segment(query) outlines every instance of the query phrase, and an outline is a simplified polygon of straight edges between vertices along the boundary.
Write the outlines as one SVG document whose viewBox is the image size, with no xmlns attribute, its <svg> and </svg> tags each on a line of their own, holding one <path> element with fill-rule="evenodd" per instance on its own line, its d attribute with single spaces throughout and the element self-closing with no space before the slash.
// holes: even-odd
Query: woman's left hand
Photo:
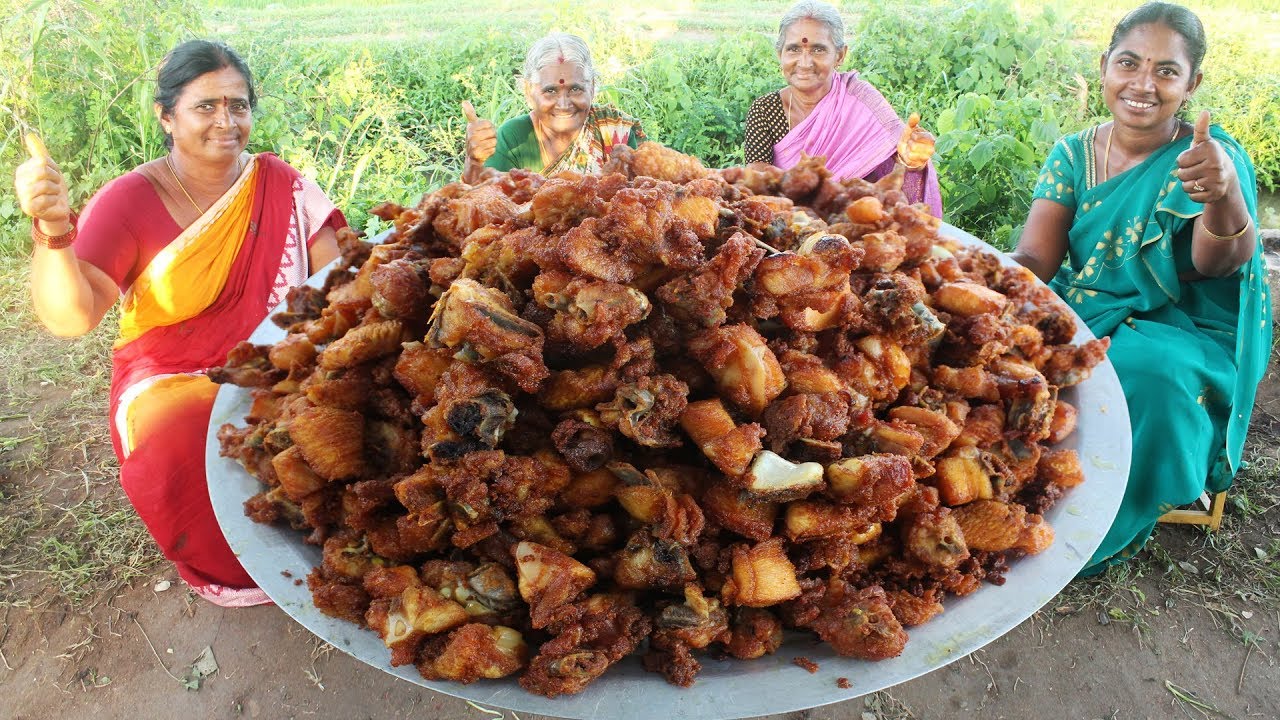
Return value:
<svg viewBox="0 0 1280 720">
<path fill-rule="evenodd" d="M 1202 204 L 1209 204 L 1220 200 L 1237 189 L 1238 182 L 1235 167 L 1219 142 L 1209 136 L 1210 112 L 1206 110 L 1201 112 L 1195 124 L 1191 147 L 1177 157 L 1178 175 L 1184 190 L 1191 199 Z"/>
<path fill-rule="evenodd" d="M 919 169 L 924 167 L 935 153 L 936 140 L 932 134 L 919 126 L 920 117 L 918 113 L 912 113 L 909 118 L 898 143 L 898 153 L 897 160 L 903 164 L 907 169 Z"/>
</svg>

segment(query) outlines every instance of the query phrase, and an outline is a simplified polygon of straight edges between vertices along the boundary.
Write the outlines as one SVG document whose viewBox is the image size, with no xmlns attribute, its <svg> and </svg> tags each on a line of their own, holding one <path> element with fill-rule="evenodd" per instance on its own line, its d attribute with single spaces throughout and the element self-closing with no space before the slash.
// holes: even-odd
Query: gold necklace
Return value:
<svg viewBox="0 0 1280 720">
<path fill-rule="evenodd" d="M 193 198 L 177 174 L 171 160 L 171 155 L 165 155 L 165 162 L 173 178 L 187 199 L 197 211 L 198 215 L 203 215 L 205 211 Z M 243 165 L 242 160 L 237 158 L 237 179 L 243 171 Z"/>
<path fill-rule="evenodd" d="M 1099 184 L 1104 183 L 1110 179 L 1109 158 L 1112 142 L 1114 135 L 1114 123 L 1109 133 L 1104 153 L 1104 166 L 1103 170 L 1106 176 Z M 1181 123 L 1175 117 L 1174 124 L 1174 129 L 1169 141 L 1172 142 L 1176 139 L 1181 127 Z"/>
<path fill-rule="evenodd" d="M 795 93 L 794 89 L 788 88 L 786 112 L 788 124 L 789 128 L 794 128 L 797 123 L 792 123 L 791 119 L 792 117 L 792 103 Z M 810 112 L 817 104 L 816 102 L 809 106 Z"/>
</svg>

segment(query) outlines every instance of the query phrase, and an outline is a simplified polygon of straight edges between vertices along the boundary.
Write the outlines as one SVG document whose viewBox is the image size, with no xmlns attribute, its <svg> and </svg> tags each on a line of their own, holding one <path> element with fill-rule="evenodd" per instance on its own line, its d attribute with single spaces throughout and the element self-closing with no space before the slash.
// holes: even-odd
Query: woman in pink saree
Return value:
<svg viewBox="0 0 1280 720">
<path fill-rule="evenodd" d="M 792 7 L 781 19 L 776 47 L 787 87 L 756 99 L 747 115 L 744 146 L 746 163 L 765 162 L 784 169 L 795 166 L 804 155 L 826 157 L 826 166 L 836 180 L 857 177 L 873 181 L 892 172 L 899 163 L 907 169 L 903 189 L 911 202 L 924 202 L 935 216 L 942 217 L 942 205 L 937 175 L 931 161 L 935 138 L 916 124 L 916 117 L 904 123 L 882 95 L 854 71 L 837 72 L 847 53 L 843 22 L 837 10 L 827 3 L 805 0 Z"/>
</svg>

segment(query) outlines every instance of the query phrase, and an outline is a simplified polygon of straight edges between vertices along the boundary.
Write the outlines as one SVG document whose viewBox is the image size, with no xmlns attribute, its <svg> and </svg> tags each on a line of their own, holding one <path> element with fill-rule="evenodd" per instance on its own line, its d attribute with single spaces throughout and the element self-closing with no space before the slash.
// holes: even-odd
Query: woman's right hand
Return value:
<svg viewBox="0 0 1280 720">
<path fill-rule="evenodd" d="M 910 170 L 917 170 L 923 168 L 929 161 L 935 152 L 936 140 L 933 134 L 919 126 L 920 117 L 918 113 L 912 113 L 909 118 L 899 139 L 897 160 Z"/>
<path fill-rule="evenodd" d="M 466 133 L 467 159 L 471 163 L 477 166 L 482 165 L 494 154 L 497 145 L 496 130 L 494 124 L 486 119 L 479 119 L 471 102 L 463 100 L 462 109 L 467 120 Z"/>
<path fill-rule="evenodd" d="M 15 191 L 22 211 L 40 223 L 41 232 L 53 236 L 63 235 L 71 229 L 71 212 L 66 184 L 58 165 L 52 159 L 40 138 L 31 132 L 25 136 L 27 150 L 31 158 L 19 165 L 15 173 Z"/>
</svg>

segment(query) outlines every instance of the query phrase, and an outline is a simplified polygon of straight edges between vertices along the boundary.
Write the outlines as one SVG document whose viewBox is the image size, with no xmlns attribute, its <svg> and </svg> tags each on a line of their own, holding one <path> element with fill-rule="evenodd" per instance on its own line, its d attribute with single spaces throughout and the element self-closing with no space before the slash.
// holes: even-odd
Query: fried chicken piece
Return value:
<svg viewBox="0 0 1280 720">
<path fill-rule="evenodd" d="M 570 418 L 559 422 L 552 434 L 552 440 L 556 448 L 571 469 L 577 473 L 587 473 L 602 467 L 611 460 L 614 452 L 613 436 L 608 430 L 580 420 Z"/>
<path fill-rule="evenodd" d="M 325 486 L 328 481 L 315 473 L 304 461 L 300 445 L 294 445 L 271 458 L 271 463 L 281 487 L 287 497 L 296 502 Z"/>
<path fill-rule="evenodd" d="M 678 270 L 692 270 L 704 262 L 704 248 L 691 224 L 675 212 L 676 187 L 668 183 L 643 184 L 638 182 L 635 187 L 622 189 L 613 198 L 607 213 L 600 221 L 601 232 L 614 240 L 625 255 L 636 260 L 642 268 L 657 266 Z"/>
<path fill-rule="evenodd" d="M 649 300 L 642 292 L 628 286 L 607 282 L 576 279 L 566 273 L 546 270 L 534 280 L 532 288 L 533 301 L 555 312 L 547 326 L 547 337 L 552 341 L 569 344 L 577 351 L 595 349 L 617 335 L 624 329 L 646 318 L 650 310 Z"/>
<path fill-rule="evenodd" d="M 614 488 L 614 494 L 620 504 L 633 518 L 649 526 L 654 536 L 660 540 L 673 540 L 685 546 L 695 544 L 704 526 L 704 516 L 699 504 L 671 474 L 655 469 L 647 470 L 642 474 L 629 465 L 622 463 L 610 464 L 610 469 L 622 482 Z"/>
<path fill-rule="evenodd" d="M 799 596 L 802 591 L 797 581 L 795 568 L 785 553 L 782 538 L 775 537 L 750 547 L 743 545 L 734 545 L 731 551 L 732 571 L 721 590 L 721 598 L 724 604 L 752 607 L 768 607 Z"/>
<path fill-rule="evenodd" d="M 557 246 L 560 263 L 577 275 L 618 283 L 631 283 L 644 268 L 643 264 L 626 254 L 625 248 L 606 234 L 604 225 L 599 219 L 589 218 L 565 234 Z"/>
<path fill-rule="evenodd" d="M 716 467 L 730 477 L 737 477 L 746 473 L 753 458 L 762 447 L 760 438 L 766 433 L 758 423 L 736 425 L 719 398 L 690 403 L 681 414 L 679 419 L 681 426 L 699 448 Z"/>
<path fill-rule="evenodd" d="M 689 340 L 688 351 L 715 379 L 721 396 L 729 400 L 753 417 L 758 417 L 768 404 L 781 394 L 788 383 L 777 360 L 759 333 L 748 325 L 737 324 L 703 331 Z"/>
<path fill-rule="evenodd" d="M 327 304 L 325 291 L 321 289 L 304 285 L 289 288 L 286 297 L 286 309 L 271 316 L 272 322 L 281 328 L 292 332 L 295 326 L 305 322 L 319 318 L 322 311 Z"/>
<path fill-rule="evenodd" d="M 586 218 L 602 216 L 607 206 L 607 201 L 596 193 L 602 177 L 565 172 L 544 182 L 532 196 L 529 209 L 532 215 L 534 224 L 543 232 L 552 235 L 563 234 Z"/>
<path fill-rule="evenodd" d="M 886 598 L 895 618 L 904 626 L 909 627 L 922 625 L 943 612 L 944 608 L 940 601 L 939 591 L 933 588 L 929 588 L 918 595 L 904 590 L 891 590 L 886 592 Z"/>
<path fill-rule="evenodd" d="M 210 369 L 207 374 L 213 382 L 221 384 L 231 384 L 246 388 L 261 387 L 269 387 L 286 378 L 287 372 L 275 366 L 271 361 L 269 355 L 272 346 L 254 344 L 242 340 L 229 351 L 226 365 Z"/>
<path fill-rule="evenodd" d="M 883 660 L 900 655 L 907 640 L 907 634 L 893 613 L 884 590 L 877 585 L 857 590 L 841 582 L 833 580 L 819 602 L 817 616 L 803 626 L 815 631 L 821 639 L 831 644 L 839 655 L 867 660 Z"/>
<path fill-rule="evenodd" d="M 735 232 L 718 250 L 711 260 L 694 272 L 681 275 L 659 288 L 656 294 L 671 316 L 683 322 L 709 328 L 721 325 L 726 321 L 726 309 L 733 305 L 733 295 L 746 279 L 750 277 L 765 253 L 751 237 L 741 232 Z"/>
<path fill-rule="evenodd" d="M 990 475 L 989 466 L 985 459 L 985 454 L 973 446 L 962 445 L 952 449 L 943 457 L 938 460 L 933 481 L 936 485 L 942 502 L 949 506 L 962 505 L 978 499 L 989 499 L 994 497 L 994 490 Z"/>
<path fill-rule="evenodd" d="M 543 334 L 541 328 L 517 316 L 508 298 L 500 292 L 466 279 L 459 279 L 437 302 L 426 337 L 427 345 L 435 348 L 446 347 L 485 364 L 514 381 L 524 392 L 535 393 L 548 373 L 542 359 Z"/>
<path fill-rule="evenodd" d="M 1059 345 L 1052 347 L 1052 353 L 1042 369 L 1044 376 L 1050 383 L 1059 387 L 1069 387 L 1084 381 L 1091 375 L 1092 369 L 1104 360 L 1110 345 L 1110 337 L 1105 337 L 1088 341 L 1081 346 Z"/>
<path fill-rule="evenodd" d="M 744 660 L 754 659 L 767 654 L 773 654 L 781 645 L 783 639 L 782 624 L 772 612 L 761 608 L 741 607 L 735 609 L 730 627 L 731 637 L 723 643 L 727 652 L 733 657 Z"/>
<path fill-rule="evenodd" d="M 400 349 L 400 344 L 404 338 L 404 327 L 399 321 L 391 320 L 361 325 L 350 330 L 344 336 L 333 341 L 319 355 L 317 362 L 320 368 L 329 371 L 350 367 L 387 356 Z"/>
<path fill-rule="evenodd" d="M 1036 442 L 1048 437 L 1057 404 L 1057 388 L 1050 385 L 1045 376 L 1031 366 L 1006 358 L 991 364 L 1001 398 L 1006 403 L 1005 431 L 1020 434 L 1029 442 Z"/>
<path fill-rule="evenodd" d="M 689 650 L 706 648 L 712 642 L 722 641 L 729 638 L 727 614 L 716 600 L 706 598 L 695 584 L 685 587 L 685 603 L 665 606 L 656 618 L 650 640 L 649 649 L 643 659 L 644 668 L 652 672 L 661 672 L 669 683 L 683 687 L 691 686 L 701 666 Z"/>
<path fill-rule="evenodd" d="M 551 373 L 549 378 L 542 386 L 537 395 L 539 404 L 548 410 L 555 411 L 565 411 L 593 407 L 612 398 L 621 381 L 616 371 L 604 365 L 586 365 L 576 369 L 558 370 Z"/>
<path fill-rule="evenodd" d="M 946 570 L 953 569 L 970 555 L 965 536 L 953 512 L 944 507 L 931 511 L 914 514 L 901 526 L 901 536 L 906 556 L 928 567 Z"/>
<path fill-rule="evenodd" d="M 312 592 L 312 600 L 317 610 L 327 615 L 359 625 L 365 625 L 365 616 L 371 600 L 367 592 L 358 584 L 340 579 L 327 577 L 321 568 L 315 568 L 307 576 L 308 589 Z"/>
<path fill-rule="evenodd" d="M 630 161 L 630 169 L 635 176 L 646 176 L 681 184 L 688 183 L 709 174 L 698 158 L 683 154 L 652 141 L 641 143 L 634 151 Z"/>
<path fill-rule="evenodd" d="M 681 544 L 674 540 L 657 538 L 647 529 L 641 529 L 632 534 L 624 547 L 615 554 L 616 562 L 614 581 L 619 587 L 636 590 L 652 589 L 669 591 L 678 589 L 696 580 L 697 576 L 692 566 L 687 552 Z"/>
<path fill-rule="evenodd" d="M 1028 513 L 1021 505 L 990 500 L 978 500 L 952 510 L 952 515 L 964 534 L 965 541 L 971 549 L 983 551 L 1002 551 L 1014 549 L 1030 554 L 1037 554 L 1051 545 L 1053 540 L 1053 529 L 1038 515 Z"/>
<path fill-rule="evenodd" d="M 850 520 L 860 528 L 878 522 L 890 522 L 895 519 L 901 501 L 914 485 L 910 459 L 902 455 L 884 454 L 869 454 L 840 460 L 826 467 L 827 492 L 832 498 L 852 508 L 856 515 Z"/>
<path fill-rule="evenodd" d="M 452 353 L 446 348 L 430 348 L 419 342 L 402 344 L 402 351 L 397 358 L 393 372 L 395 380 L 422 406 L 430 406 L 436 402 L 436 387 L 445 371 L 453 364 Z"/>
<path fill-rule="evenodd" d="M 799 204 L 805 204 L 818 190 L 821 185 L 830 175 L 825 164 L 826 160 L 824 156 L 811 156 L 802 151 L 800 160 L 791 168 L 782 173 L 778 183 L 779 189 L 784 196 Z"/>
<path fill-rule="evenodd" d="M 288 427 L 289 436 L 299 449 L 308 466 L 318 475 L 330 481 L 350 479 L 361 475 L 365 469 L 363 445 L 365 420 L 361 414 L 355 412 L 323 407 L 313 407 L 302 412 L 290 420 Z"/>
<path fill-rule="evenodd" d="M 463 626 L 445 636 L 438 636 L 425 643 L 415 664 L 422 676 L 429 680 L 451 680 L 467 684 L 480 679 L 495 679 L 508 676 L 525 667 L 528 660 L 529 650 L 520 633 L 509 627 L 472 623 Z"/>
<path fill-rule="evenodd" d="M 687 406 L 688 387 L 673 376 L 662 374 L 654 376 L 645 376 L 636 382 L 619 386 L 612 402 L 596 406 L 601 421 L 641 445 L 654 448 L 677 447 L 683 444 L 679 436 L 672 432 L 681 414 Z"/>
<path fill-rule="evenodd" d="M 949 446 L 961 432 L 961 428 L 943 413 L 920 407 L 900 406 L 890 409 L 888 416 L 892 420 L 907 424 L 923 436 L 924 444 L 920 451 L 920 457 L 933 458 Z"/>
<path fill-rule="evenodd" d="M 850 390 L 873 401 L 893 401 L 910 380 L 911 366 L 910 360 L 900 344 L 885 336 L 879 335 L 867 335 L 856 340 L 851 351 L 840 357 L 832 366 L 832 370 L 837 374 Z"/>
<path fill-rule="evenodd" d="M 544 628 L 549 622 L 553 611 L 565 604 L 573 601 L 585 590 L 596 583 L 596 575 L 592 570 L 565 554 L 536 543 L 523 541 L 514 548 L 520 595 L 530 607 L 530 620 L 534 628 Z"/>
<path fill-rule="evenodd" d="M 810 439 L 824 441 L 836 440 L 845 434 L 850 420 L 850 400 L 844 392 L 794 394 L 774 401 L 765 410 L 762 417 L 772 451 L 785 456 L 789 456 L 788 449 L 799 439 Z"/>
<path fill-rule="evenodd" d="M 1077 450 L 1064 448 L 1044 451 L 1041 455 L 1037 464 L 1036 473 L 1037 478 L 1063 488 L 1075 487 L 1084 481 L 1084 474 Z"/>
<path fill-rule="evenodd" d="M 467 236 L 484 226 L 506 222 L 518 214 L 518 207 L 500 188 L 493 185 L 484 185 L 468 191 L 457 198 L 449 200 L 432 221 L 432 227 L 440 239 L 456 252 L 461 249 Z"/>
<path fill-rule="evenodd" d="M 634 604 L 632 599 L 623 595 L 595 595 L 562 611 L 551 628 L 555 636 L 539 648 L 538 655 L 530 662 L 528 671 L 520 678 L 520 683 L 526 690 L 549 697 L 579 692 L 611 666 L 635 650 L 653 628 L 651 622 Z"/>
<path fill-rule="evenodd" d="M 778 512 L 779 503 L 760 500 L 748 493 L 727 483 L 721 482 L 712 484 L 705 492 L 700 501 L 701 508 L 715 524 L 757 542 L 766 540 L 772 535 Z"/>
</svg>

